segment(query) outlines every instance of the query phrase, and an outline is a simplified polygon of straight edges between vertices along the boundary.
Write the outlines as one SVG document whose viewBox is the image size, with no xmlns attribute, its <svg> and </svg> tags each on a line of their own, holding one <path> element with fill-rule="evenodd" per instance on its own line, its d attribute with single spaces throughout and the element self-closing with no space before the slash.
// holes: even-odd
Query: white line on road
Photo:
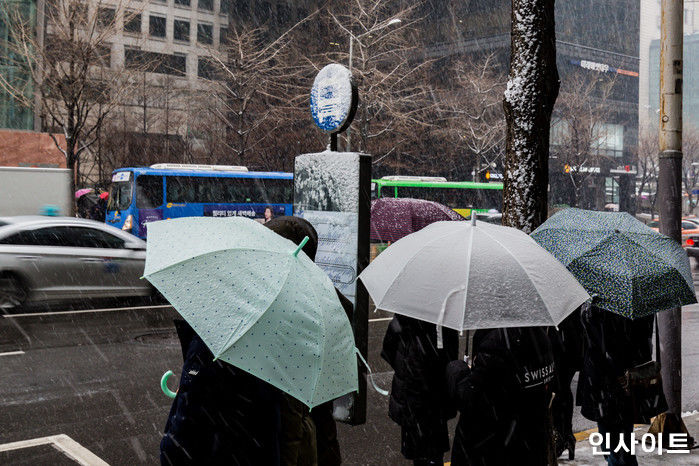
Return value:
<svg viewBox="0 0 699 466">
<path fill-rule="evenodd" d="M 157 305 L 155 306 L 143 306 L 129 307 L 115 308 L 93 309 L 82 310 L 64 311 L 58 311 L 35 313 L 8 314 L 4 314 L 3 317 L 7 318 L 30 317 L 38 316 L 61 315 L 89 313 L 111 312 L 129 310 L 149 309 L 170 308 L 174 307 L 170 305 Z"/>
<path fill-rule="evenodd" d="M 385 318 L 381 318 L 369 319 L 369 322 L 377 322 L 388 321 L 392 320 L 393 317 L 387 317 Z"/>
<path fill-rule="evenodd" d="M 8 352 L 0 353 L 0 357 L 5 356 L 9 356 L 20 355 L 25 354 L 25 352 L 20 350 L 16 351 L 12 351 Z"/>
<path fill-rule="evenodd" d="M 3 317 L 6 318 L 34 317 L 39 316 L 62 315 L 90 313 L 111 312 L 118 311 L 150 309 L 173 308 L 171 305 L 157 305 L 153 306 L 145 306 L 127 307 L 115 308 L 93 309 L 84 310 L 62 311 L 58 311 L 35 313 L 8 314 L 4 314 Z M 376 322 L 390 321 L 393 317 L 386 317 L 384 318 L 376 318 L 367 320 L 371 323 Z"/>
<path fill-rule="evenodd" d="M 48 444 L 52 445 L 67 456 L 80 464 L 86 466 L 110 466 L 106 462 L 65 434 L 50 436 L 8 443 L 4 444 L 0 444 L 0 452 L 34 447 Z"/>
</svg>

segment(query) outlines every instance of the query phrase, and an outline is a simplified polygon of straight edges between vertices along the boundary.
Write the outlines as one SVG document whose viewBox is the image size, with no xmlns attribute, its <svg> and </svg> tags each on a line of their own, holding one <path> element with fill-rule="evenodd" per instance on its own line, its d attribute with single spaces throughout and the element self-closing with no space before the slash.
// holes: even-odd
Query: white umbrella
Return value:
<svg viewBox="0 0 699 466">
<path fill-rule="evenodd" d="M 571 273 L 554 257 L 523 232 L 512 228 L 480 222 L 437 222 L 399 240 L 381 253 L 359 276 L 378 308 L 457 330 L 504 327 L 539 326 L 556 326 L 568 315 L 590 298 L 588 294 Z"/>
</svg>

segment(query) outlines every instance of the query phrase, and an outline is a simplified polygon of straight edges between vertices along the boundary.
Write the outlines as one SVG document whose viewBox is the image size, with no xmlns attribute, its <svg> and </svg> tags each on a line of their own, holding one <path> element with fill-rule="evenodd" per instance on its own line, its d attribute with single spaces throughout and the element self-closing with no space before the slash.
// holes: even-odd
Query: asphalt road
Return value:
<svg viewBox="0 0 699 466">
<path fill-rule="evenodd" d="M 176 313 L 168 306 L 151 306 L 99 309 L 84 306 L 65 312 L 54 310 L 0 317 L 0 464 L 77 464 L 69 457 L 92 458 L 87 464 L 95 464 L 100 459 L 110 465 L 158 463 L 158 447 L 170 404 L 159 388 L 160 376 L 168 369 L 178 372 L 183 357 L 171 322 Z M 361 426 L 339 425 L 339 432 L 345 464 L 405 464 L 400 455 L 399 429 L 387 418 L 387 398 L 369 389 L 367 423 Z M 683 312 L 683 403 L 685 411 L 699 409 L 699 347 L 693 343 L 699 336 L 699 306 L 689 306 Z M 385 314 L 374 313 L 370 315 L 369 363 L 375 372 L 375 382 L 389 389 L 392 374 L 378 354 L 388 321 Z M 590 423 L 576 415 L 576 431 L 591 427 Z"/>
</svg>

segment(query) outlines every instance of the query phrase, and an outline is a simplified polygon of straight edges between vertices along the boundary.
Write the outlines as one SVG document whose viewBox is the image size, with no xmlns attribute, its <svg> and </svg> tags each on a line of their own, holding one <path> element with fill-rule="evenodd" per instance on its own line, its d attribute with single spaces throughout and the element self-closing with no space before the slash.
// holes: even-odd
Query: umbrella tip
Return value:
<svg viewBox="0 0 699 466">
<path fill-rule="evenodd" d="M 301 241 L 296 249 L 293 253 L 293 257 L 297 257 L 299 253 L 309 240 L 309 236 L 305 236 L 303 240 Z"/>
</svg>

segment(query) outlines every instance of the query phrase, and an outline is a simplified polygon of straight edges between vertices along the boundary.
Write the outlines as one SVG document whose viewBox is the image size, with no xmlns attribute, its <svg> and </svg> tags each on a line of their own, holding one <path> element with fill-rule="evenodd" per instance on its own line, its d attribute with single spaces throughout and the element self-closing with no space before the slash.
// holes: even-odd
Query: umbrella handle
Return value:
<svg viewBox="0 0 699 466">
<path fill-rule="evenodd" d="M 369 373 L 369 379 L 374 389 L 380 394 L 384 396 L 388 396 L 389 392 L 379 387 L 375 382 L 373 378 L 373 373 L 367 362 L 360 352 L 358 348 L 355 347 L 355 351 L 358 356 L 367 369 Z"/>
<path fill-rule="evenodd" d="M 170 369 L 163 374 L 160 384 L 162 390 L 164 394 L 170 398 L 175 398 L 176 394 L 176 392 L 172 392 L 167 386 L 167 382 L 170 377 L 174 375 L 174 374 Z"/>
<path fill-rule="evenodd" d="M 309 236 L 305 236 L 296 249 L 293 253 L 293 257 L 297 257 L 299 253 L 305 245 L 309 240 Z"/>
</svg>

